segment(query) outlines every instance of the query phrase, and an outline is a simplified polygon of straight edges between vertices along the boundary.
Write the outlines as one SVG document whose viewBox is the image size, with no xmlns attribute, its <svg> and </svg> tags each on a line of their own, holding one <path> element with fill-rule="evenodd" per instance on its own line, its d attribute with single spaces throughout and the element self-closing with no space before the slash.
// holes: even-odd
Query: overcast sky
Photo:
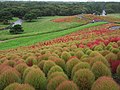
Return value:
<svg viewBox="0 0 120 90">
<path fill-rule="evenodd" d="M 17 1 L 58 1 L 71 2 L 84 2 L 93 1 L 98 2 L 96 1 L 105 2 L 120 2 L 120 0 L 14 0 Z M 0 0 L 1 1 L 15 1 L 13 0 Z"/>
</svg>

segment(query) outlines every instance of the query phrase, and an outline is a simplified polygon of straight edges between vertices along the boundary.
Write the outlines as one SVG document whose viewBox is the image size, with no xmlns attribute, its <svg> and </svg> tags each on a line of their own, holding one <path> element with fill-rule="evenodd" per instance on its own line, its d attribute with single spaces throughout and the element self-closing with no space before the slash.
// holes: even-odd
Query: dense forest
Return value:
<svg viewBox="0 0 120 90">
<path fill-rule="evenodd" d="M 10 18 L 14 16 L 15 17 L 23 18 L 25 15 L 30 17 L 34 16 L 36 19 L 36 17 L 47 16 L 53 16 L 57 15 L 62 16 L 74 15 L 78 14 L 87 13 L 87 14 L 89 13 L 93 14 L 91 13 L 101 14 L 101 13 L 104 7 L 107 13 L 120 13 L 120 3 L 116 2 L 106 2 L 108 3 L 100 2 L 86 2 L 88 3 L 82 2 L 70 2 L 72 3 L 68 2 L 24 2 L 20 1 L 22 2 L 13 1 L 9 2 L 11 1 L 7 1 L 5 2 L 0 2 L 0 16 L 1 18 L 12 19 Z M 5 17 L 6 16 L 8 17 Z"/>
</svg>

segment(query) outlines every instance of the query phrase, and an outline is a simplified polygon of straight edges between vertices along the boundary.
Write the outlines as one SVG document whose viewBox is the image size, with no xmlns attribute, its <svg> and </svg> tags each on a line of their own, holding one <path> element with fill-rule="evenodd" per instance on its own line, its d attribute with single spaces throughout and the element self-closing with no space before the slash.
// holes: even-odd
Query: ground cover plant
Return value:
<svg viewBox="0 0 120 90">
<path fill-rule="evenodd" d="M 82 30 L 80 27 L 72 29 L 66 33 L 68 35 L 65 35 L 65 31 L 60 33 L 65 36 L 58 37 L 54 39 L 37 43 L 33 45 L 29 46 L 20 47 L 13 49 L 5 50 L 1 50 L 0 53 L 0 82 L 2 86 L 0 87 L 4 90 L 7 90 L 7 88 L 14 88 L 18 85 L 19 85 L 21 89 L 24 84 L 26 88 L 30 88 L 30 90 L 40 90 L 38 89 L 45 90 L 98 90 L 119 90 L 120 88 L 120 73 L 119 75 L 120 67 L 120 29 L 116 30 L 110 30 L 109 28 L 113 26 L 120 25 L 118 24 L 113 23 L 99 24 L 93 23 L 90 26 L 86 26 L 87 28 L 82 27 Z M 55 32 L 57 33 L 52 33 L 53 37 L 55 34 L 55 36 L 59 35 L 59 32 Z M 9 73 L 12 77 L 10 82 L 9 80 L 10 76 L 6 73 Z M 3 79 L 6 82 L 2 83 Z M 69 82 L 70 88 L 68 85 Z M 37 37 L 40 38 L 40 36 Z M 116 75 L 116 77 L 113 76 Z M 55 22 L 58 23 L 60 22 Z M 14 43 L 16 42 L 11 42 Z"/>
</svg>

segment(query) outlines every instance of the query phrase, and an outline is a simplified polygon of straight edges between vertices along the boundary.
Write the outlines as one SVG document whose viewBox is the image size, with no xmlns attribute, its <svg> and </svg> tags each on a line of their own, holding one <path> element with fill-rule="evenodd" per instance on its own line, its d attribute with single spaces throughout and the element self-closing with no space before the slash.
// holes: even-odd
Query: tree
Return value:
<svg viewBox="0 0 120 90">
<path fill-rule="evenodd" d="M 8 11 L 0 11 L 0 22 L 3 22 L 3 24 L 7 24 L 9 20 L 13 19 L 12 18 L 12 14 Z"/>
<path fill-rule="evenodd" d="M 24 30 L 23 30 L 21 25 L 18 24 L 16 25 L 15 26 L 11 27 L 9 32 L 12 34 L 19 34 L 23 33 Z"/>
<path fill-rule="evenodd" d="M 36 14 L 32 13 L 27 13 L 26 15 L 25 13 L 24 20 L 28 21 L 32 21 L 33 19 L 37 19 L 37 18 Z"/>
</svg>

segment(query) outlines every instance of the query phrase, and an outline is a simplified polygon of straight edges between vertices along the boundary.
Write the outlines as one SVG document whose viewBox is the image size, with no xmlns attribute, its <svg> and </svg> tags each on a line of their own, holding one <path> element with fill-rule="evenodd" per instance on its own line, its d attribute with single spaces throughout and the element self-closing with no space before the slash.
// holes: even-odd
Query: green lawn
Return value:
<svg viewBox="0 0 120 90">
<path fill-rule="evenodd" d="M 9 25 L 3 25 L 0 21 L 0 29 L 3 28 L 7 27 Z M 18 20 L 18 18 L 14 17 L 11 21 L 10 19 L 10 23 L 14 22 Z"/>
<path fill-rule="evenodd" d="M 108 14 L 108 16 L 112 16 L 115 17 L 120 18 L 120 13 L 118 14 Z"/>
<path fill-rule="evenodd" d="M 82 26 L 74 28 L 69 29 L 64 31 L 56 32 L 46 34 L 42 34 L 41 36 L 41 34 L 33 36 L 26 37 L 16 38 L 15 40 L 11 40 L 4 42 L 0 43 L 0 49 L 2 50 L 6 49 L 15 48 L 21 46 L 25 46 L 34 44 L 38 42 L 49 40 L 62 36 L 63 36 L 72 32 L 74 32 L 82 29 L 91 27 L 99 25 L 106 24 L 106 22 L 99 22 L 95 23 L 92 23 Z"/>
<path fill-rule="evenodd" d="M 36 21 L 34 22 L 24 22 L 22 26 L 24 30 L 24 33 L 23 34 L 13 35 L 10 34 L 9 31 L 1 31 L 0 34 L 0 40 L 6 40 L 16 38 L 29 36 L 36 35 L 37 33 L 37 35 L 41 33 L 55 31 L 69 28 L 78 26 L 83 24 L 83 22 L 72 22 L 58 23 L 53 22 L 50 20 L 57 18 L 64 17 L 62 16 L 53 16 L 49 17 L 42 17 Z"/>
</svg>

